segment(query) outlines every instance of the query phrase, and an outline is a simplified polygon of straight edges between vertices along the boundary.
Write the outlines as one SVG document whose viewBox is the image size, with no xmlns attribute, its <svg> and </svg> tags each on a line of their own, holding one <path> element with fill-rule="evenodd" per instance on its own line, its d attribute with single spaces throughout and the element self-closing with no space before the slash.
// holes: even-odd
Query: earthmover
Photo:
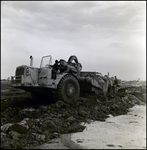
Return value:
<svg viewBox="0 0 147 150">
<path fill-rule="evenodd" d="M 78 98 L 80 94 L 80 92 L 95 92 L 98 96 L 98 94 L 102 94 L 106 95 L 108 88 L 110 84 L 108 76 L 102 76 L 102 74 L 97 72 L 93 72 L 81 71 L 82 70 L 82 66 L 75 55 L 70 56 L 67 62 L 64 59 L 56 60 L 56 64 L 52 65 L 52 57 L 51 55 L 47 55 L 42 57 L 40 65 L 40 68 L 33 67 L 33 58 L 34 57 L 30 56 L 30 66 L 24 65 L 19 66 L 17 67 L 15 72 L 15 76 L 11 76 L 11 82 L 13 87 L 16 88 L 22 89 L 24 90 L 32 93 L 32 97 L 34 96 L 39 97 L 40 95 L 43 97 L 46 95 L 50 95 L 52 92 L 55 96 L 56 94 L 56 99 L 59 100 L 63 101 L 66 103 L 70 103 L 75 102 Z M 47 64 L 44 63 L 44 60 L 47 60 Z"/>
</svg>

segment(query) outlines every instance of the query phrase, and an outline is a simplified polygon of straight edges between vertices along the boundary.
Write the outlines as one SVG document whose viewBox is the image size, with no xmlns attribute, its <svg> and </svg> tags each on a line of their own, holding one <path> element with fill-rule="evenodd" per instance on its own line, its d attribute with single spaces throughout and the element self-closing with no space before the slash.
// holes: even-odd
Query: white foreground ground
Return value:
<svg viewBox="0 0 147 150">
<path fill-rule="evenodd" d="M 115 117 L 111 116 L 109 117 L 111 118 L 107 118 L 105 122 L 96 121 L 90 124 L 86 124 L 86 128 L 83 132 L 75 133 L 71 136 L 71 140 L 77 143 L 81 146 L 86 149 L 136 149 L 146 149 L 146 105 L 141 105 L 139 106 L 137 105 L 130 109 L 130 111 L 127 115 L 123 115 Z"/>
<path fill-rule="evenodd" d="M 75 133 L 71 134 L 65 134 L 61 135 L 61 138 L 53 139 L 53 141 L 48 143 L 46 143 L 35 148 L 44 149 L 146 149 L 146 105 L 141 105 L 139 106 L 137 105 L 130 109 L 130 111 L 127 115 L 123 115 L 115 117 L 111 116 L 104 121 L 106 122 L 96 121 L 89 124 L 85 124 L 86 126 L 85 130 L 82 132 Z"/>
</svg>

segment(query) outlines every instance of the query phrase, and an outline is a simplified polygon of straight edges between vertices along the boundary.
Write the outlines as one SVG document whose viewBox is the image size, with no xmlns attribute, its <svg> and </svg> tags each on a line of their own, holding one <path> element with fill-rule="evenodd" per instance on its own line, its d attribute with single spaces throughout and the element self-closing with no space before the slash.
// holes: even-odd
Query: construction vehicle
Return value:
<svg viewBox="0 0 147 150">
<path fill-rule="evenodd" d="M 102 74 L 97 72 L 93 72 L 81 71 L 82 70 L 82 66 L 75 55 L 70 56 L 67 62 L 64 59 L 56 60 L 56 64 L 52 65 L 52 57 L 53 56 L 49 55 L 47 56 L 43 56 L 41 60 L 40 67 L 40 68 L 33 67 L 33 58 L 31 55 L 30 60 L 30 66 L 24 65 L 19 66 L 17 67 L 15 72 L 15 76 L 11 76 L 11 82 L 13 87 L 16 88 L 22 89 L 26 91 L 31 92 L 33 96 L 39 97 L 40 95 L 43 97 L 46 95 L 54 94 L 57 97 L 55 99 L 63 101 L 66 103 L 70 103 L 75 102 L 78 98 L 81 92 L 95 92 L 97 95 L 102 94 L 106 95 L 108 91 L 109 83 L 108 76 L 102 76 Z M 47 64 L 43 63 L 47 58 Z"/>
</svg>

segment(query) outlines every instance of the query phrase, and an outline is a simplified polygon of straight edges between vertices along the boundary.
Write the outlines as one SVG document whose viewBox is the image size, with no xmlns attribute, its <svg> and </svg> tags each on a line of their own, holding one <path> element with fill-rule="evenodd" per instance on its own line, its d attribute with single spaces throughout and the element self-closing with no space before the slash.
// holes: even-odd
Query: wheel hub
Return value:
<svg viewBox="0 0 147 150">
<path fill-rule="evenodd" d="M 67 89 L 67 95 L 71 97 L 74 96 L 75 92 L 75 89 L 73 85 L 72 84 L 68 84 Z"/>
</svg>

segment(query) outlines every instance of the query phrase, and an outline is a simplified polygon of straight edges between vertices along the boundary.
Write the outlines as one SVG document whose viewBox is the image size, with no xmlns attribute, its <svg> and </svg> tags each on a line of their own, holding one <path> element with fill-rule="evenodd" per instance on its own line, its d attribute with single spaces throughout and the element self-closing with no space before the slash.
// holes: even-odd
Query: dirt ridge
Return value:
<svg viewBox="0 0 147 150">
<path fill-rule="evenodd" d="M 6 84 L 5 86 L 2 86 L 1 93 L 1 149 L 29 149 L 33 147 L 36 147 L 52 140 L 53 139 L 58 138 L 62 135 L 72 133 L 81 132 L 86 128 L 81 122 L 89 123 L 93 120 L 100 121 L 105 121 L 105 119 L 109 117 L 110 114 L 114 116 L 125 114 L 130 110 L 128 109 L 136 105 L 141 105 L 146 103 L 145 94 L 145 90 L 139 90 L 142 92 L 127 92 L 121 91 L 115 94 L 108 94 L 108 98 L 107 100 L 101 95 L 98 96 L 94 94 L 87 93 L 81 94 L 79 98 L 75 104 L 68 105 L 61 101 L 54 103 L 49 103 L 49 100 L 41 99 L 40 101 L 36 101 L 30 97 L 30 93 L 24 92 L 26 91 L 14 89 Z M 66 138 L 62 138 L 63 142 Z"/>
</svg>

